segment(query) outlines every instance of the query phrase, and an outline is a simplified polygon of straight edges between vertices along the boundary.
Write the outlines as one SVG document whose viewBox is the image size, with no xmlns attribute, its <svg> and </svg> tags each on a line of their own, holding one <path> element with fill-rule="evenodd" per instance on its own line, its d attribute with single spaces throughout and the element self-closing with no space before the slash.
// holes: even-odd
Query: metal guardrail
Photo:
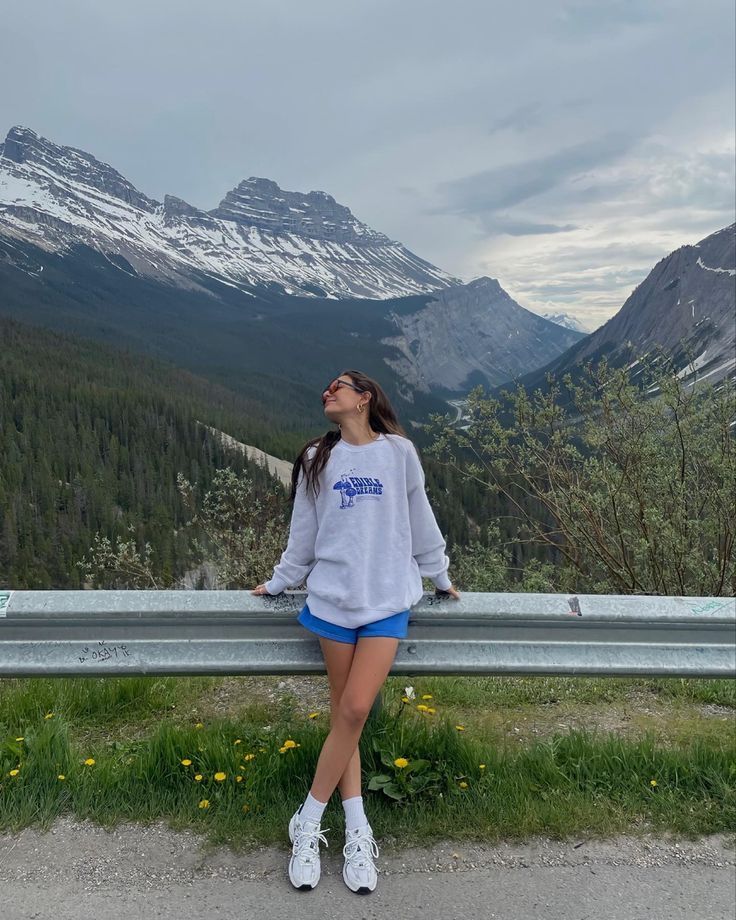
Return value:
<svg viewBox="0 0 736 920">
<path fill-rule="evenodd" d="M 412 610 L 407 640 L 401 640 L 391 674 L 517 675 L 526 674 L 682 676 L 693 677 L 736 677 L 736 598 L 463 593 L 459 601 L 427 594 Z M 0 677 L 39 676 L 284 674 L 325 673 L 318 640 L 294 620 L 305 601 L 305 592 L 284 593 L 276 597 L 254 596 L 248 591 L 123 591 L 0 591 Z"/>
</svg>

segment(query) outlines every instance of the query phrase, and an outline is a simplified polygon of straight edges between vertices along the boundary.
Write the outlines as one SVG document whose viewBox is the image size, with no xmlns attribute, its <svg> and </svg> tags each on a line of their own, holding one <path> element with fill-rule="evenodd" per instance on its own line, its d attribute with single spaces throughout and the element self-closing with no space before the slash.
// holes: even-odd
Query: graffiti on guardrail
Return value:
<svg viewBox="0 0 736 920">
<path fill-rule="evenodd" d="M 703 604 L 691 606 L 691 612 L 696 614 L 708 612 L 715 612 L 730 607 L 736 604 L 736 600 L 732 600 L 724 602 L 716 599 L 715 600 L 711 600 Z"/>
<path fill-rule="evenodd" d="M 83 655 L 77 657 L 81 664 L 89 660 L 96 662 L 105 662 L 115 660 L 124 657 L 128 657 L 130 653 L 126 645 L 107 646 L 105 639 L 98 642 L 98 648 L 91 648 L 88 646 L 83 649 Z"/>
<path fill-rule="evenodd" d="M 582 616 L 582 612 L 580 606 L 579 598 L 577 596 L 572 597 L 566 598 L 570 609 L 567 612 L 571 615 Z"/>
<path fill-rule="evenodd" d="M 5 617 L 10 604 L 11 599 L 14 592 L 12 591 L 0 591 L 0 617 Z"/>
<path fill-rule="evenodd" d="M 270 595 L 268 594 L 260 595 L 265 602 L 268 608 L 276 611 L 283 610 L 291 611 L 293 608 L 293 596 L 283 591 L 276 595 Z"/>
</svg>

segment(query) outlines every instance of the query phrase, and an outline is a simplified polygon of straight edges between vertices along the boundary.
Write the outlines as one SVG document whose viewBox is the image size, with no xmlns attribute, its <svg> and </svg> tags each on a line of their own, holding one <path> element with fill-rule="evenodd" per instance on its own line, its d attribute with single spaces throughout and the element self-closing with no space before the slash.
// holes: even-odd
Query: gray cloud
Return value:
<svg viewBox="0 0 736 920">
<path fill-rule="evenodd" d="M 645 203 L 648 209 L 673 208 L 724 211 L 733 206 L 736 165 L 732 152 L 681 153 L 674 158 L 671 150 L 659 145 L 647 144 L 627 165 L 627 171 L 606 175 L 585 175 L 567 185 L 564 190 L 564 201 L 568 208 L 614 202 Z"/>
<path fill-rule="evenodd" d="M 575 2 L 562 3 L 557 9 L 555 19 L 558 28 L 562 31 L 575 34 L 597 34 L 613 28 L 622 28 L 631 29 L 640 26 L 661 21 L 670 11 L 667 6 L 676 8 L 676 4 L 638 0 L 607 0 L 603 3 L 598 0 L 575 0 Z"/>
<path fill-rule="evenodd" d="M 569 232 L 576 229 L 575 224 L 558 225 L 551 223 L 540 223 L 513 217 L 505 214 L 494 214 L 494 215 L 482 218 L 484 228 L 490 233 L 503 233 L 512 236 L 521 236 Z"/>
<path fill-rule="evenodd" d="M 441 184 L 437 192 L 446 201 L 437 210 L 473 218 L 483 219 L 500 209 L 520 204 L 554 188 L 567 179 L 581 172 L 617 158 L 632 146 L 633 138 L 621 134 L 610 134 L 537 158 L 503 165 Z"/>
<path fill-rule="evenodd" d="M 494 134 L 509 129 L 524 131 L 535 125 L 539 124 L 542 119 L 543 108 L 540 102 L 537 101 L 518 106 L 506 115 L 496 119 L 491 125 L 489 129 L 489 134 Z"/>
</svg>

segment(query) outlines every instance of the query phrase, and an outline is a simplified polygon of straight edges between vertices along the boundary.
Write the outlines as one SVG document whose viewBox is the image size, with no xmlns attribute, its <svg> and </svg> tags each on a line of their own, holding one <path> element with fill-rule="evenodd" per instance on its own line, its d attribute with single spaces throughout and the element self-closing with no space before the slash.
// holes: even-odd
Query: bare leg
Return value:
<svg viewBox="0 0 736 920">
<path fill-rule="evenodd" d="M 332 713 L 332 727 L 323 745 L 317 764 L 315 775 L 310 792 L 318 801 L 327 802 L 347 769 L 356 751 L 362 730 L 376 696 L 389 672 L 397 651 L 399 640 L 391 637 L 363 637 L 358 640 L 348 675 L 336 709 Z"/>
<path fill-rule="evenodd" d="M 320 642 L 330 685 L 330 698 L 331 704 L 330 723 L 332 727 L 340 699 L 350 671 L 356 646 L 320 637 Z M 337 785 L 342 799 L 350 798 L 361 794 L 361 767 L 359 747 L 357 745 L 354 752 Z"/>
</svg>

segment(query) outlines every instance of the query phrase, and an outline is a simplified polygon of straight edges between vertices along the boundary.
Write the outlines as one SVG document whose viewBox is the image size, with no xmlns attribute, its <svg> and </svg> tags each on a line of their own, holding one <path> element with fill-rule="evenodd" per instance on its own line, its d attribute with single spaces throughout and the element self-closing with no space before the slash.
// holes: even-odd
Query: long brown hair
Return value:
<svg viewBox="0 0 736 920">
<path fill-rule="evenodd" d="M 339 429 L 328 430 L 325 434 L 309 440 L 301 449 L 293 466 L 292 475 L 290 501 L 295 499 L 301 469 L 305 468 L 306 488 L 312 488 L 316 497 L 319 493 L 319 476 L 329 459 L 332 448 L 340 439 L 341 433 Z M 396 434 L 407 438 L 406 432 L 398 421 L 396 413 L 385 392 L 375 380 L 357 370 L 343 370 L 337 376 L 349 376 L 354 384 L 363 391 L 371 393 L 371 398 L 368 402 L 369 414 L 368 421 L 371 429 L 384 434 Z M 316 452 L 311 463 L 305 463 L 307 453 L 312 446 L 316 446 Z"/>
</svg>

